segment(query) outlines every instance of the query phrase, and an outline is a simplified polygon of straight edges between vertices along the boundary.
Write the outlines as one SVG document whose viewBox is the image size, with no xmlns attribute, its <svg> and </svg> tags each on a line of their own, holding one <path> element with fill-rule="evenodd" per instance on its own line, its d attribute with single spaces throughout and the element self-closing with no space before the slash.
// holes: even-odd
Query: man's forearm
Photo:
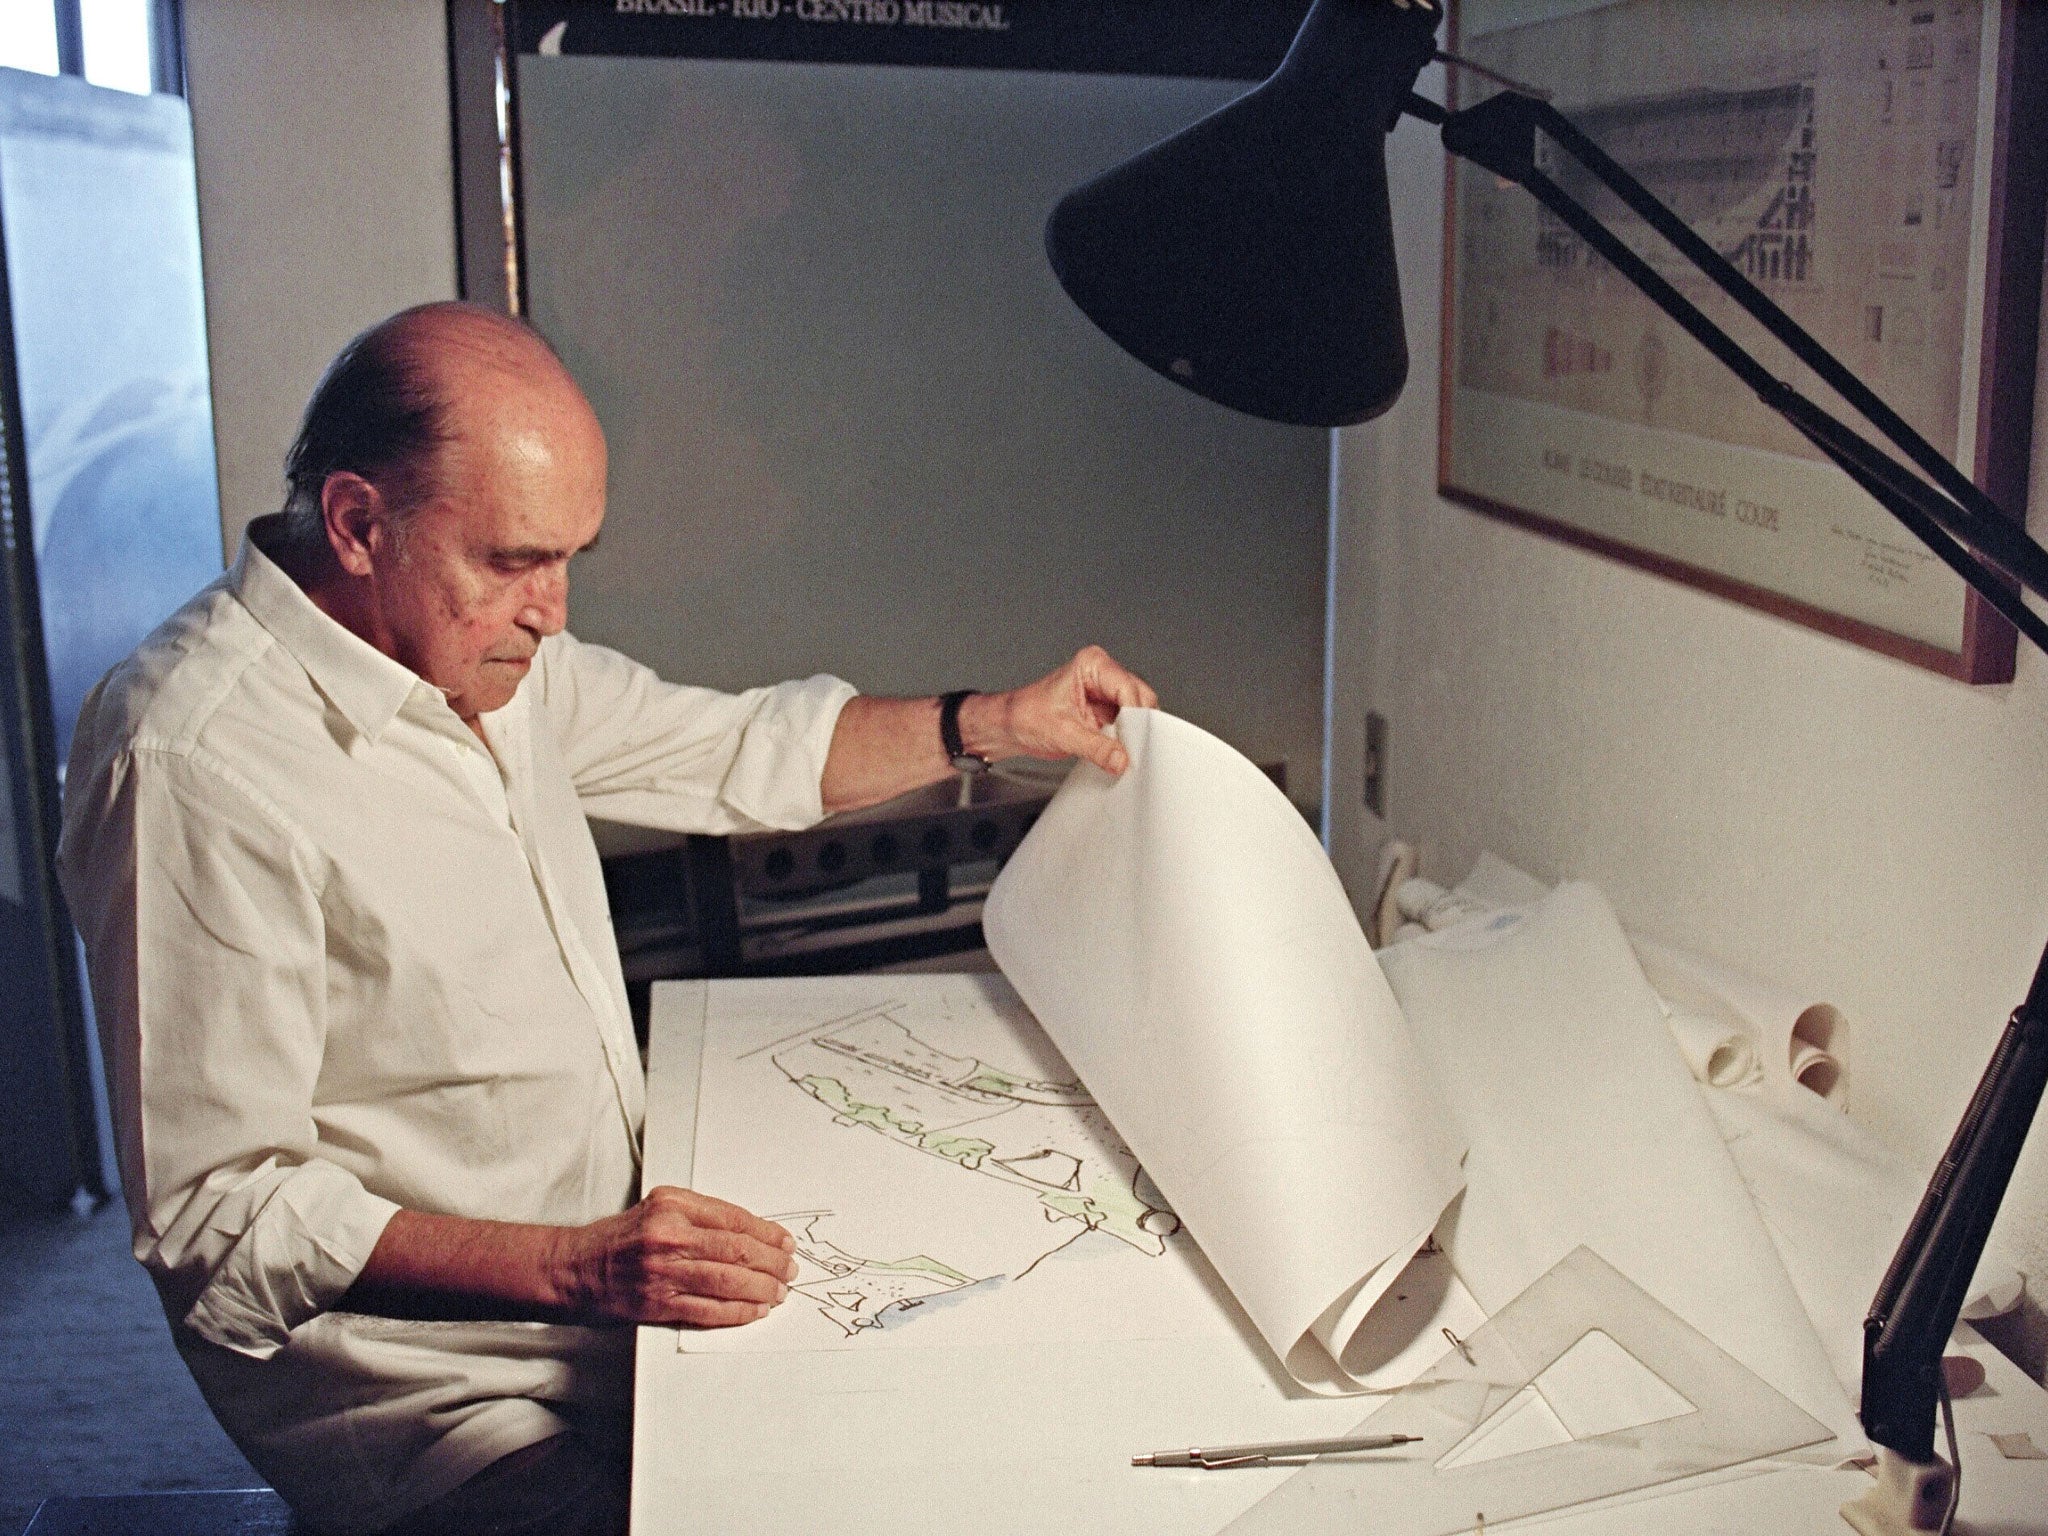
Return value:
<svg viewBox="0 0 2048 1536">
<path fill-rule="evenodd" d="M 944 779 L 955 771 L 940 741 L 938 698 L 886 698 L 861 695 L 847 701 L 835 730 L 821 783 L 821 796 L 827 813 L 862 808 Z M 1000 727 L 1007 710 L 1006 695 L 975 695 L 962 702 L 960 725 L 965 750 L 992 760 L 1014 754 Z"/>
<path fill-rule="evenodd" d="M 340 1304 L 341 1308 L 390 1316 L 548 1321 L 576 1321 L 560 1255 L 567 1228 L 481 1220 L 401 1209 L 392 1216 L 365 1266 Z"/>
<path fill-rule="evenodd" d="M 343 1309 L 406 1317 L 574 1322 L 641 1322 L 713 1327 L 754 1321 L 782 1299 L 796 1273 L 792 1239 L 784 1229 L 731 1205 L 690 1191 L 661 1187 L 623 1213 L 574 1228 L 521 1224 L 400 1210 L 388 1222 L 366 1265 L 338 1306 Z"/>
</svg>

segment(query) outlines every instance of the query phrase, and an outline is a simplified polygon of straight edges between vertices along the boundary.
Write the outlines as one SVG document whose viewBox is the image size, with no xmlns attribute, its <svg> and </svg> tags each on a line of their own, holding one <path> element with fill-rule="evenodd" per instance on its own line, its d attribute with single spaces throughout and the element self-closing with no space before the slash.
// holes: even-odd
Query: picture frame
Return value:
<svg viewBox="0 0 2048 1536">
<path fill-rule="evenodd" d="M 1463 0 L 1453 15 L 1453 51 L 1541 91 L 1841 359 L 2010 515 L 2023 518 L 2028 479 L 2048 166 L 2048 14 L 2019 0 L 1816 0 L 1796 6 L 1705 6 L 1673 0 L 1533 4 L 1533 0 Z M 1457 503 L 1967 683 L 2011 680 L 2016 636 L 2006 620 L 1545 209 L 1477 167 L 1453 161 L 1447 171 L 1438 489 Z M 1823 405 L 1833 396 L 1547 140 L 1542 163 L 1712 318 Z M 1470 105 L 1498 87 L 1453 66 L 1453 106 Z"/>
</svg>

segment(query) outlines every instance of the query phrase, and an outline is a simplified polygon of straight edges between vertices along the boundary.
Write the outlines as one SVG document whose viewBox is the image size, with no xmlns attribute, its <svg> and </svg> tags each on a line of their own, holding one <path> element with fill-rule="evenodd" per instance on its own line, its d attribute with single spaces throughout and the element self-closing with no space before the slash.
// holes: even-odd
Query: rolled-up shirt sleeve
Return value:
<svg viewBox="0 0 2048 1536">
<path fill-rule="evenodd" d="M 92 800 L 88 814 L 70 816 L 59 861 L 68 899 L 85 933 L 115 1115 L 122 1121 L 123 1182 L 135 1225 L 135 1254 L 155 1279 L 170 1316 L 212 1343 L 260 1359 L 276 1353 L 296 1326 L 332 1305 L 354 1283 L 397 1205 L 369 1192 L 352 1172 L 318 1156 L 313 1102 L 325 1035 L 325 939 L 318 858 L 275 807 L 228 766 L 203 754 L 140 748 L 116 755 L 91 780 L 68 789 Z"/>
<path fill-rule="evenodd" d="M 805 828 L 823 817 L 820 782 L 839 714 L 856 689 L 827 675 L 729 694 L 672 683 L 620 653 L 561 633 L 543 644 L 535 682 L 586 814 L 605 820 L 701 833 Z"/>
</svg>

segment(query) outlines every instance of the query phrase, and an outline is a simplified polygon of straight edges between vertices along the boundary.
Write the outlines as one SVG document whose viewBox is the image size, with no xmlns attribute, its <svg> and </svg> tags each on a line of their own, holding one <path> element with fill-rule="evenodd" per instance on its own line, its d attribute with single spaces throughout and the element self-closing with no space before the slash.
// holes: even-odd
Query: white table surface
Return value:
<svg viewBox="0 0 2048 1536">
<path fill-rule="evenodd" d="M 886 1354 L 680 1354 L 674 1329 L 638 1330 L 632 1528 L 636 1536 L 751 1531 L 918 1533 L 1191 1533 L 1219 1530 L 1291 1474 L 1291 1470 L 1167 1471 L 1129 1467 L 1132 1453 L 1180 1445 L 1344 1434 L 1373 1410 L 1376 1400 L 1300 1398 L 1281 1381 L 1246 1322 L 1243 1342 L 1140 1342 L 1002 1351 L 900 1350 Z M 1758 1533 L 1847 1534 L 1837 1508 L 1871 1484 L 1860 1471 L 1738 1468 L 1646 1495 L 1640 1493 L 1519 1523 L 1564 1536 L 1754 1536 Z M 1958 1344 L 1986 1365 L 1987 1385 L 1956 1403 L 1964 1476 L 1959 1529 L 1980 1536 L 2048 1536 L 2048 1460 L 2005 1460 L 1987 1435 L 2023 1431 L 2048 1451 L 2048 1393 L 1966 1329 Z M 644 1184 L 690 1184 L 705 982 L 669 982 L 653 988 Z M 1343 1501 L 1321 1528 L 1354 1536 L 1370 1506 Z"/>
</svg>

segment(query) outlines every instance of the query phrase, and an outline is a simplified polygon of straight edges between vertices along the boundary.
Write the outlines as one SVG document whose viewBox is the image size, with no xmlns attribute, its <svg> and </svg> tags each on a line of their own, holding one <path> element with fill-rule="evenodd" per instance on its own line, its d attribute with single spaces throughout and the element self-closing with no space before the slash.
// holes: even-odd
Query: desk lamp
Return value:
<svg viewBox="0 0 2048 1536">
<path fill-rule="evenodd" d="M 1446 149 L 1527 190 L 1912 532 L 2045 653 L 2048 629 L 2017 589 L 2048 597 L 2048 552 L 1745 277 L 1562 114 L 1524 89 L 1510 88 L 1456 113 L 1412 93 L 1417 76 L 1438 52 L 1436 0 L 1316 0 L 1282 64 L 1266 82 L 1206 118 L 1068 193 L 1049 217 L 1045 238 L 1052 268 L 1071 299 L 1122 348 L 1166 377 L 1216 402 L 1267 420 L 1324 427 L 1359 423 L 1385 412 L 1405 384 L 1407 362 L 1386 175 L 1385 140 L 1404 111 L 1439 128 Z M 2048 1078 L 2048 952 L 2026 998 L 2012 1016 L 1865 1319 L 1861 1421 L 1880 1451 L 1878 1488 L 1842 1511 L 1865 1534 L 1945 1529 L 1954 1514 L 1956 1470 L 1934 1454 L 1936 1405 L 1948 1414 L 1939 1362 Z M 1880 448 L 1769 371 L 1538 166 L 1538 134 L 1558 145 L 1830 387 L 1906 460 Z"/>
</svg>

